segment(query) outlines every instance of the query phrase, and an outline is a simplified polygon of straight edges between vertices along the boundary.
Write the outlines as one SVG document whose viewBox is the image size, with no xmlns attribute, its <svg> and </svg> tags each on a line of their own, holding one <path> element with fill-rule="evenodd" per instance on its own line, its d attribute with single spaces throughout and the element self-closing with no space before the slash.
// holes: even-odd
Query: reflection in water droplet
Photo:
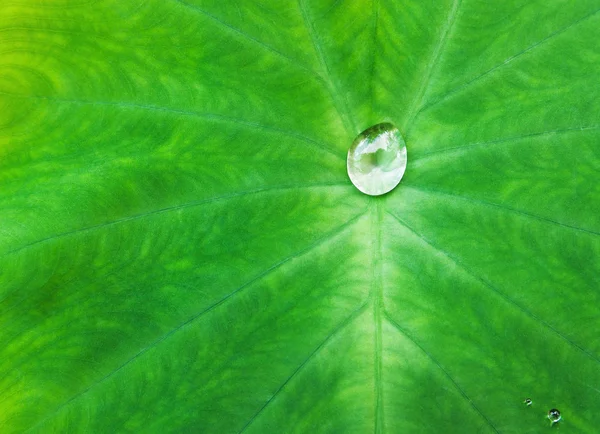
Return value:
<svg viewBox="0 0 600 434">
<path fill-rule="evenodd" d="M 357 136 L 348 151 L 347 164 L 348 174 L 353 184 L 363 193 L 374 196 L 385 194 L 397 186 L 404 174 L 407 162 L 407 152 L 404 140 L 397 128 L 389 123 L 382 123 L 371 127 Z"/>
<path fill-rule="evenodd" d="M 548 417 L 552 423 L 553 424 L 559 422 L 561 419 L 561 415 L 559 410 L 557 409 L 550 409 L 548 413 Z"/>
<path fill-rule="evenodd" d="M 532 400 L 530 398 L 526 398 L 528 399 L 525 399 L 524 403 L 528 406 L 531 406 L 532 404 Z"/>
</svg>

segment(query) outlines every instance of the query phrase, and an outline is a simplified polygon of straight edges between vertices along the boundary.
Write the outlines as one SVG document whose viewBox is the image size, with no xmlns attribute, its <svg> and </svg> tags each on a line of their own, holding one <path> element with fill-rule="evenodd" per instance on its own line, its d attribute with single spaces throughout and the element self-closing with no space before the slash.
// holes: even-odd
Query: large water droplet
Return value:
<svg viewBox="0 0 600 434">
<path fill-rule="evenodd" d="M 357 136 L 348 151 L 347 164 L 348 174 L 353 184 L 363 193 L 374 196 L 385 194 L 393 189 L 398 185 L 404 174 L 407 162 L 407 152 L 404 140 L 398 129 L 390 123 L 380 123 L 369 128 Z"/>
<path fill-rule="evenodd" d="M 548 413 L 548 417 L 552 423 L 553 424 L 559 422 L 561 419 L 561 415 L 559 410 L 557 409 L 550 409 Z"/>
</svg>

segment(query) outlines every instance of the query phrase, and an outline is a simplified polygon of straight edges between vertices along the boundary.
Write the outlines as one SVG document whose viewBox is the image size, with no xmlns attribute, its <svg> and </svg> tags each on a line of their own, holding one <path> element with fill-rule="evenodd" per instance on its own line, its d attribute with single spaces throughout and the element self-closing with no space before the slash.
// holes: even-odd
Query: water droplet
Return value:
<svg viewBox="0 0 600 434">
<path fill-rule="evenodd" d="M 374 196 L 385 194 L 393 189 L 398 185 L 404 174 L 407 162 L 407 152 L 404 140 L 398 129 L 390 123 L 380 123 L 369 128 L 357 136 L 348 151 L 347 164 L 348 174 L 353 184 L 363 193 Z"/>
<path fill-rule="evenodd" d="M 532 404 L 532 400 L 529 398 L 528 398 L 524 400 L 524 402 L 527 406 L 531 406 Z"/>
<path fill-rule="evenodd" d="M 552 423 L 552 424 L 556 423 L 560 421 L 562 416 L 561 415 L 559 410 L 557 409 L 550 409 L 548 413 L 548 417 Z"/>
</svg>

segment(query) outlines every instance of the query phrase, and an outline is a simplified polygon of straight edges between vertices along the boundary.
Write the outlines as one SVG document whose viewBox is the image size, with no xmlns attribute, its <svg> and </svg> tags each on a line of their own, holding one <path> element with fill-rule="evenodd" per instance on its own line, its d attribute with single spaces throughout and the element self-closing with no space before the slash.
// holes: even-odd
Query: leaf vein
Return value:
<svg viewBox="0 0 600 434">
<path fill-rule="evenodd" d="M 374 433 L 385 433 L 384 403 L 383 384 L 383 346 L 382 313 L 385 310 L 383 292 L 383 272 L 382 267 L 383 253 L 382 238 L 383 202 L 380 200 L 376 200 L 372 226 L 373 238 L 373 258 L 372 262 L 373 284 L 373 300 L 375 328 L 374 365 L 375 408 L 375 420 Z"/>
<path fill-rule="evenodd" d="M 521 216 L 525 218 L 528 218 L 555 225 L 560 227 L 585 233 L 597 236 L 600 236 L 600 233 L 587 229 L 564 223 L 518 209 L 499 204 L 452 193 L 410 185 L 405 187 L 432 194 L 444 196 L 490 207 L 510 212 Z"/>
<path fill-rule="evenodd" d="M 239 432 L 240 434 L 247 430 L 279 395 L 283 390 L 310 361 L 315 358 L 326 345 L 336 336 L 342 331 L 364 312 L 368 304 L 368 300 L 355 310 L 332 331 L 311 353 L 288 377 L 277 389 L 273 394 L 250 419 Z"/>
<path fill-rule="evenodd" d="M 438 62 L 447 40 L 454 26 L 459 9 L 461 5 L 461 0 L 454 0 L 449 14 L 445 24 L 441 32 L 440 37 L 437 43 L 434 47 L 430 61 L 427 66 L 424 76 L 418 91 L 411 105 L 403 125 L 403 130 L 406 132 L 412 122 L 418 114 L 416 110 L 422 103 L 425 94 L 429 87 L 432 74 Z"/>
<path fill-rule="evenodd" d="M 142 213 L 95 225 L 50 236 L 27 244 L 18 248 L 5 252 L 1 257 L 8 256 L 30 248 L 37 245 L 58 239 L 108 227 L 145 218 L 156 215 L 200 206 L 220 201 L 239 198 L 254 194 L 283 191 L 319 188 L 326 188 L 334 186 L 342 186 L 347 187 L 347 183 L 326 183 L 301 186 L 296 185 L 268 187 L 232 193 L 224 195 L 163 208 L 149 211 Z"/>
<path fill-rule="evenodd" d="M 367 213 L 364 211 L 328 233 L 303 249 L 294 253 L 271 266 L 264 271 L 240 286 L 216 302 L 204 309 L 156 340 L 140 350 L 114 370 L 98 380 L 79 393 L 73 396 L 58 407 L 53 411 L 30 428 L 24 432 L 28 432 L 35 429 L 43 424 L 66 407 L 87 393 L 95 387 L 109 379 L 152 349 L 158 346 L 158 345 L 212 311 L 217 307 L 231 299 L 236 295 L 254 283 L 262 279 L 292 260 L 309 253 L 319 246 L 340 234 L 350 227 L 357 221 Z"/>
<path fill-rule="evenodd" d="M 326 81 L 335 106 L 341 119 L 344 124 L 347 131 L 350 135 L 354 135 L 357 132 L 355 124 L 350 114 L 347 101 L 345 97 L 340 97 L 339 92 L 333 80 L 330 68 L 326 60 L 316 31 L 313 24 L 309 18 L 307 9 L 305 4 L 305 0 L 297 0 L 303 21 L 308 32 L 317 57 L 325 73 Z"/>
<path fill-rule="evenodd" d="M 530 133 L 526 134 L 499 139 L 473 143 L 465 145 L 434 150 L 420 155 L 412 160 L 413 164 L 419 161 L 423 161 L 429 159 L 437 154 L 463 152 L 476 147 L 491 145 L 498 145 L 509 144 L 527 138 L 535 138 L 567 133 L 576 132 L 596 130 L 600 129 L 600 125 L 594 125 L 590 126 L 574 127 L 569 128 Z"/>
<path fill-rule="evenodd" d="M 228 123 L 258 130 L 265 131 L 285 136 L 292 137 L 315 146 L 339 159 L 344 159 L 337 151 L 331 147 L 323 143 L 298 133 L 254 122 L 213 113 L 204 113 L 146 104 L 142 104 L 123 102 L 99 101 L 92 101 L 65 99 L 47 96 L 22 95 L 4 92 L 0 91 L 0 95 L 5 95 L 17 98 L 30 99 L 38 99 L 52 102 L 96 106 L 104 106 L 131 109 L 136 109 L 153 111 L 192 117 L 205 120 Z"/>
<path fill-rule="evenodd" d="M 432 362 L 446 377 L 454 386 L 461 395 L 480 416 L 481 418 L 485 420 L 488 425 L 494 432 L 499 433 L 498 429 L 493 424 L 489 418 L 483 413 L 457 382 L 443 366 L 419 343 L 395 321 L 386 310 L 385 315 L 387 320 L 394 328 L 408 339 L 426 355 Z"/>
<path fill-rule="evenodd" d="M 373 35 L 372 62 L 370 70 L 370 89 L 371 109 L 373 113 L 375 111 L 376 97 L 374 87 L 375 89 L 374 81 L 375 81 L 377 61 L 377 56 L 378 52 L 377 47 L 378 34 L 379 16 L 379 0 L 372 0 L 373 18 Z"/>
<path fill-rule="evenodd" d="M 462 262 L 443 249 L 433 243 L 415 230 L 399 217 L 392 213 L 388 212 L 398 223 L 407 229 L 420 239 L 431 248 L 439 252 L 470 276 L 491 290 L 501 298 L 509 305 L 521 312 L 539 324 L 552 332 L 563 341 L 584 354 L 595 362 L 600 363 L 600 359 L 596 357 L 590 352 L 573 341 L 563 334 L 549 323 L 522 306 L 502 291 L 497 288 L 484 278 L 476 274 Z"/>
<path fill-rule="evenodd" d="M 596 15 L 600 10 L 600 8 L 586 15 L 565 27 L 554 32 L 523 50 L 509 57 L 502 62 L 463 84 L 448 92 L 437 99 L 423 106 L 419 109 L 418 114 L 431 108 L 446 100 L 457 93 L 458 93 L 502 67 L 510 63 L 521 56 L 531 52 L 531 51 L 567 31 L 577 25 Z"/>
<path fill-rule="evenodd" d="M 298 67 L 308 72 L 316 77 L 321 81 L 323 79 L 321 75 L 308 67 L 303 65 L 296 59 L 290 57 L 280 51 L 245 32 L 223 21 L 214 15 L 196 5 L 191 4 L 182 0 L 171 0 L 208 18 L 223 28 L 226 29 L 242 38 L 249 40 L 262 47 L 272 53 L 288 61 L 293 65 Z"/>
</svg>

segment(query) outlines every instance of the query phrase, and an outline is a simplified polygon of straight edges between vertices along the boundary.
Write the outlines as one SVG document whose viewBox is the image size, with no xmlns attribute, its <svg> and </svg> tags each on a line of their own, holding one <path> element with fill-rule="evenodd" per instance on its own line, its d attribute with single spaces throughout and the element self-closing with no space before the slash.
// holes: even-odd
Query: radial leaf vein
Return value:
<svg viewBox="0 0 600 434">
<path fill-rule="evenodd" d="M 281 267 L 294 259 L 305 255 L 313 251 L 318 247 L 340 235 L 364 216 L 367 211 L 363 211 L 335 229 L 327 233 L 308 246 L 294 253 L 273 265 L 268 268 L 250 280 L 240 286 L 219 300 L 196 314 L 147 346 L 138 351 L 136 354 L 127 360 L 114 370 L 106 375 L 66 401 L 48 415 L 26 431 L 27 432 L 36 429 L 62 410 L 86 394 L 97 386 L 109 379 L 152 349 L 156 347 L 178 332 L 186 328 L 213 310 L 217 307 L 230 300 L 245 289 L 274 272 Z"/>
<path fill-rule="evenodd" d="M 369 301 L 367 301 L 354 311 L 333 330 L 311 353 L 287 378 L 277 389 L 273 394 L 258 410 L 244 426 L 241 430 L 240 434 L 246 431 L 258 418 L 266 409 L 279 395 L 283 390 L 309 362 L 311 360 L 315 358 L 326 346 L 330 341 L 347 327 L 366 310 Z"/>
<path fill-rule="evenodd" d="M 586 15 L 565 27 L 554 32 L 523 50 L 509 57 L 499 64 L 491 68 L 472 79 L 459 86 L 427 104 L 422 106 L 418 112 L 420 113 L 429 109 L 435 106 L 467 88 L 504 66 L 509 64 L 518 58 L 528 53 L 530 53 L 536 48 L 546 43 L 569 30 L 575 26 L 595 16 L 600 10 L 600 8 Z"/>
<path fill-rule="evenodd" d="M 372 63 L 370 71 L 370 87 L 371 109 L 374 113 L 375 109 L 376 99 L 374 81 L 375 81 L 378 50 L 377 49 L 378 34 L 379 14 L 379 4 L 380 0 L 372 0 L 373 29 L 372 48 Z"/>
<path fill-rule="evenodd" d="M 383 258 L 382 245 L 382 237 L 383 201 L 377 200 L 374 208 L 372 228 L 373 238 L 372 244 L 373 248 L 372 276 L 373 282 L 372 295 L 374 312 L 373 313 L 375 324 L 375 343 L 374 364 L 375 370 L 374 374 L 375 400 L 375 415 L 376 413 L 374 432 L 379 433 L 384 432 L 384 420 L 383 385 L 383 362 L 382 313 L 385 308 L 383 298 L 383 277 L 382 262 Z"/>
<path fill-rule="evenodd" d="M 336 0 L 324 11 L 324 15 L 328 14 L 329 13 L 340 4 L 342 0 Z"/>
<path fill-rule="evenodd" d="M 575 348 L 599 364 L 600 360 L 590 352 L 573 341 L 564 335 L 550 324 L 527 309 L 518 303 L 499 289 L 493 285 L 487 280 L 476 274 L 462 262 L 446 251 L 436 245 L 414 229 L 402 219 L 389 211 L 388 214 L 392 217 L 401 225 L 407 229 L 431 248 L 440 253 L 474 279 L 482 284 L 491 290 L 500 297 L 508 304 L 514 308 L 527 316 L 557 336 L 564 342 Z"/>
<path fill-rule="evenodd" d="M 306 71 L 322 80 L 322 76 L 308 67 L 302 64 L 296 59 L 290 57 L 278 50 L 250 35 L 235 27 L 223 21 L 217 17 L 196 5 L 193 5 L 182 0 L 171 0 L 187 8 L 203 15 L 221 27 L 229 31 L 238 36 L 253 42 L 272 53 L 288 61 L 293 65 L 298 67 Z"/>
<path fill-rule="evenodd" d="M 498 429 L 493 424 L 489 418 L 482 412 L 457 382 L 441 364 L 420 344 L 408 333 L 391 317 L 387 311 L 383 314 L 385 314 L 386 319 L 394 328 L 408 339 L 426 355 L 432 362 L 445 376 L 453 385 L 461 395 L 481 418 L 485 420 L 488 425 L 494 432 L 499 433 Z"/>
<path fill-rule="evenodd" d="M 433 72 L 440 58 L 447 40 L 453 27 L 461 4 L 461 0 L 454 0 L 450 11 L 437 43 L 434 47 L 431 58 L 424 73 L 423 79 L 407 114 L 403 124 L 403 130 L 405 133 L 418 113 L 417 108 L 421 106 L 424 97 L 428 89 Z"/>
<path fill-rule="evenodd" d="M 502 145 L 509 144 L 528 138 L 534 138 L 543 137 L 561 134 L 566 134 L 570 133 L 591 131 L 600 129 L 600 125 L 575 127 L 537 132 L 525 134 L 499 139 L 473 143 L 464 145 L 433 150 L 429 152 L 423 153 L 413 159 L 411 164 L 414 164 L 418 161 L 424 161 L 440 154 L 453 153 L 463 153 L 471 149 L 491 145 Z"/>
<path fill-rule="evenodd" d="M 513 213 L 525 218 L 533 219 L 542 222 L 551 224 L 563 228 L 589 234 L 591 235 L 600 236 L 600 233 L 595 231 L 571 225 L 557 221 L 531 213 L 504 205 L 499 204 L 452 193 L 410 185 L 405 187 L 420 191 L 437 195 L 446 196 L 450 198 L 456 199 L 473 203 Z"/>
<path fill-rule="evenodd" d="M 5 95 L 17 98 L 45 100 L 47 101 L 67 104 L 97 106 L 103 106 L 137 110 L 144 110 L 191 117 L 209 121 L 228 123 L 252 129 L 260 130 L 277 134 L 284 136 L 292 137 L 315 146 L 339 159 L 344 159 L 341 155 L 331 147 L 323 143 L 300 134 L 293 131 L 288 131 L 275 127 L 254 122 L 213 113 L 204 113 L 146 104 L 131 103 L 118 101 L 91 101 L 66 99 L 48 96 L 22 95 L 9 93 L 0 91 L 0 95 Z"/>
<path fill-rule="evenodd" d="M 348 133 L 352 136 L 357 133 L 355 123 L 350 113 L 349 107 L 346 98 L 340 95 L 332 76 L 331 71 L 323 52 L 320 41 L 311 19 L 310 19 L 305 0 L 298 0 L 299 7 L 304 23 L 309 35 L 319 62 L 325 73 L 326 81 L 336 109 Z"/>
<path fill-rule="evenodd" d="M 343 187 L 348 187 L 347 183 L 322 183 L 324 184 L 303 185 L 295 185 L 267 187 L 233 193 L 178 205 L 157 209 L 107 222 L 54 235 L 32 242 L 20 247 L 4 253 L 1 257 L 11 255 L 30 248 L 37 245 L 59 239 L 109 227 L 157 215 L 210 204 L 215 202 L 240 198 L 250 195 L 280 191 L 291 191 L 304 189 L 323 188 L 330 188 L 334 186 Z"/>
</svg>

